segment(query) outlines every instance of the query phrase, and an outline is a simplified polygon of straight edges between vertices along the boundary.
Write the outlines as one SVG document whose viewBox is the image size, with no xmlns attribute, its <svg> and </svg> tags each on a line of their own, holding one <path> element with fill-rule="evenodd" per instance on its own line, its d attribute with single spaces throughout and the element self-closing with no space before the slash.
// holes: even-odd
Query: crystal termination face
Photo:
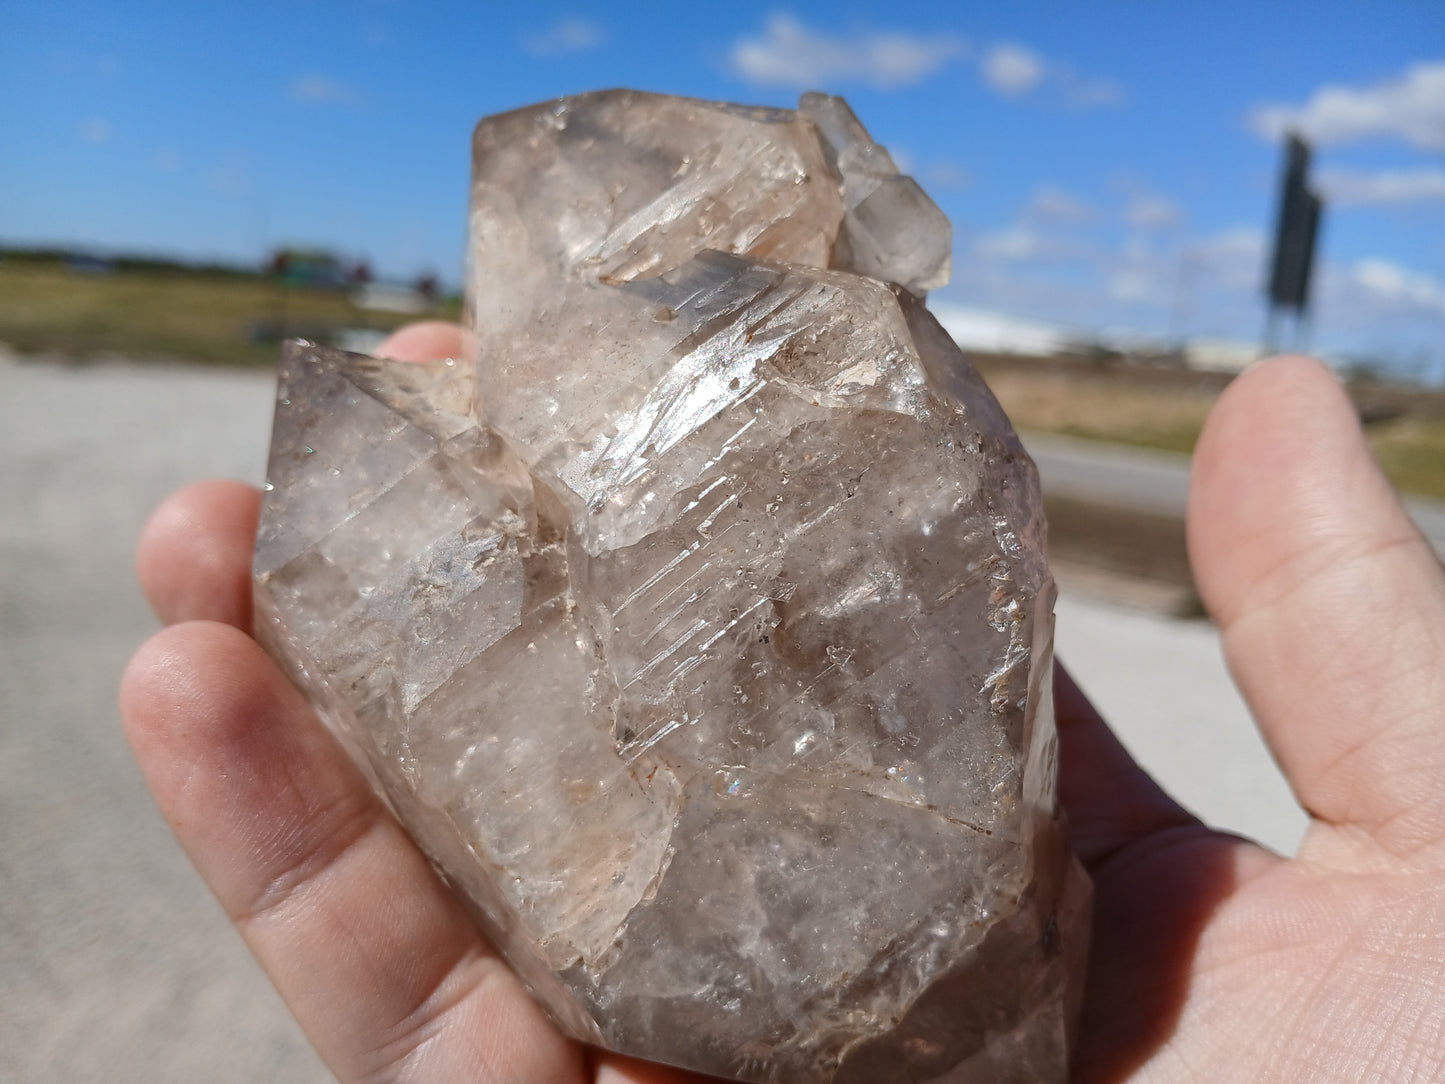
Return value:
<svg viewBox="0 0 1445 1084">
<path fill-rule="evenodd" d="M 1051 677 L 1052 599 L 1036 473 L 990 393 L 921 301 L 948 276 L 949 225 L 837 98 L 806 94 L 797 111 L 758 109 L 611 90 L 486 118 L 476 129 L 470 235 L 475 356 L 417 366 L 291 343 L 282 358 L 269 476 L 254 562 L 257 632 L 470 908 L 477 922 L 564 1031 L 583 1041 L 704 1072 L 755 1082 L 1064 1081 L 1082 974 L 1089 894 L 1056 809 Z"/>
</svg>

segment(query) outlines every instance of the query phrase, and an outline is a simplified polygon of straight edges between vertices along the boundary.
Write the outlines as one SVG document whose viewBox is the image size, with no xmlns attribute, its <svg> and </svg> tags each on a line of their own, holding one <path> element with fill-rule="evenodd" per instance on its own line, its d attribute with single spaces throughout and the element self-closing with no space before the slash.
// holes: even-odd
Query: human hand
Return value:
<svg viewBox="0 0 1445 1084">
<path fill-rule="evenodd" d="M 1369 460 L 1345 399 L 1322 369 L 1299 358 L 1262 365 L 1227 390 L 1199 443 L 1190 511 L 1191 549 L 1203 597 L 1221 626 L 1231 666 L 1294 788 L 1315 819 L 1298 858 L 1289 862 L 1242 840 L 1208 831 L 1179 809 L 1135 766 L 1062 671 L 1056 689 L 1062 746 L 1060 787 L 1080 853 L 1097 881 L 1094 950 L 1079 1054 L 1085 1080 L 1359 1080 L 1431 1075 L 1445 1067 L 1445 732 L 1445 577 Z M 571 1045 L 555 1032 L 285 678 L 250 638 L 250 558 L 260 494 L 241 483 L 209 482 L 183 489 L 156 512 L 140 541 L 139 578 L 166 628 L 139 650 L 122 683 L 122 712 L 128 736 L 163 814 L 329 1066 L 344 1080 L 681 1082 L 700 1078 Z M 395 335 L 381 352 L 416 360 L 459 353 L 458 331 L 446 325 L 419 325 Z"/>
<path fill-rule="evenodd" d="M 1194 453 L 1187 525 L 1191 561 L 1201 596 L 1220 631 L 1226 661 L 1280 767 L 1311 820 L 1296 857 L 1288 861 L 1250 842 L 1208 830 L 1178 809 L 1134 765 L 1067 680 L 1059 688 L 1062 800 L 1072 818 L 1075 845 L 1096 882 L 1096 909 L 1078 1075 L 1088 1081 L 1380 1081 L 1440 1079 L 1445 1073 L 1445 586 L 1445 573 L 1373 462 L 1348 399 L 1324 367 L 1304 358 L 1275 358 L 1245 373 L 1227 388 L 1206 423 Z"/>
</svg>

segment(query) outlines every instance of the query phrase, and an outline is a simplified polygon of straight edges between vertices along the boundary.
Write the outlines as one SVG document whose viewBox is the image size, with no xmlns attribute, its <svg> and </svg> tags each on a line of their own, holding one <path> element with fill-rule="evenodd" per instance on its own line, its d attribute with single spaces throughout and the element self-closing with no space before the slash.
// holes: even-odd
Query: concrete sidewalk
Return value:
<svg viewBox="0 0 1445 1084">
<path fill-rule="evenodd" d="M 0 642 L 0 1080 L 22 1082 L 243 1082 L 329 1079 L 157 815 L 121 738 L 115 704 L 115 687 L 129 653 L 155 626 L 131 572 L 133 541 L 147 514 L 166 493 L 185 481 L 214 474 L 259 478 L 269 417 L 270 379 L 262 374 L 0 363 Z"/>
<path fill-rule="evenodd" d="M 129 653 L 154 627 L 131 573 L 133 540 L 149 510 L 168 492 L 187 481 L 218 475 L 261 481 L 269 430 L 273 378 L 264 374 L 110 365 L 80 367 L 0 359 L 0 675 L 0 1080 L 22 1082 L 304 1082 L 327 1076 L 156 815 L 120 736 L 115 710 L 115 685 Z M 1293 848 L 1303 823 L 1224 672 L 1212 629 L 1065 597 L 1058 608 L 1060 653 L 1136 753 L 1192 808 L 1224 827 L 1252 834 L 1281 849 Z"/>
</svg>

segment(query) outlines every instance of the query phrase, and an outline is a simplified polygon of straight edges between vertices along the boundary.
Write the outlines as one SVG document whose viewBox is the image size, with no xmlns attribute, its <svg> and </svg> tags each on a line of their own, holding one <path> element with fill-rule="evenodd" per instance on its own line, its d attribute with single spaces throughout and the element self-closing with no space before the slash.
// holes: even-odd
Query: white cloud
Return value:
<svg viewBox="0 0 1445 1084">
<path fill-rule="evenodd" d="M 1036 192 L 1027 206 L 1026 213 L 1031 217 L 1058 222 L 1077 223 L 1087 221 L 1093 217 L 1093 209 L 1085 202 L 1065 190 L 1053 187 L 1043 187 Z"/>
<path fill-rule="evenodd" d="M 954 190 L 966 188 L 972 183 L 972 177 L 965 168 L 949 161 L 937 161 L 929 164 L 924 171 L 924 179 L 930 187 L 941 189 Z"/>
<path fill-rule="evenodd" d="M 1119 213 L 1123 221 L 1134 230 L 1141 232 L 1162 231 L 1178 226 L 1184 221 L 1184 215 L 1177 203 L 1153 190 L 1137 176 L 1127 172 L 1118 172 L 1109 178 L 1109 188 L 1120 200 Z"/>
<path fill-rule="evenodd" d="M 1178 272 L 1178 253 L 1172 250 L 1162 250 L 1142 236 L 1127 236 L 1114 250 L 1104 250 L 1099 253 L 1097 276 L 1104 282 L 1106 294 L 1110 300 L 1133 306 L 1145 305 L 1164 306 L 1170 299 Z"/>
<path fill-rule="evenodd" d="M 1367 87 L 1328 85 L 1318 88 L 1302 106 L 1267 104 L 1252 109 L 1250 120 L 1257 134 L 1274 140 L 1287 130 L 1296 130 L 1320 144 L 1337 144 L 1375 137 L 1393 137 L 1425 150 L 1445 150 L 1445 60 L 1414 64 L 1401 75 Z"/>
<path fill-rule="evenodd" d="M 206 184 L 209 190 L 217 195 L 230 198 L 241 198 L 249 195 L 253 189 L 247 164 L 239 158 L 230 157 L 213 166 L 207 173 Z"/>
<path fill-rule="evenodd" d="M 1357 261 L 1351 269 L 1351 280 L 1375 298 L 1392 306 L 1445 314 L 1445 284 L 1425 273 L 1415 272 L 1383 259 L 1371 258 Z"/>
<path fill-rule="evenodd" d="M 1199 272 L 1209 281 L 1222 288 L 1240 291 L 1256 291 L 1261 288 L 1266 250 L 1266 240 L 1263 232 L 1253 227 L 1236 226 L 1189 245 L 1183 256 L 1190 268 Z"/>
<path fill-rule="evenodd" d="M 1269 239 L 1261 228 L 1240 226 L 1170 243 L 1149 234 L 1124 235 L 1106 243 L 1075 242 L 1042 225 L 1026 223 L 975 239 L 969 259 L 957 261 L 956 283 L 935 300 L 967 298 L 970 304 L 1004 310 L 1101 332 L 1113 327 L 1162 342 L 1201 337 L 1253 341 L 1262 326 L 1265 307 L 1263 288 Z M 1322 260 L 1316 269 L 1312 319 L 1316 347 L 1331 351 L 1349 351 L 1372 357 L 1412 357 L 1400 344 L 1438 344 L 1445 329 L 1445 282 L 1436 272 L 1426 273 L 1377 258 L 1340 266 Z"/>
<path fill-rule="evenodd" d="M 1112 339 L 1148 340 L 1155 346 L 1187 334 L 1235 338 L 1256 335 L 1263 308 L 1259 289 L 1264 241 L 1258 229 L 1235 228 L 1182 245 L 1143 234 L 1114 236 L 1112 240 L 1076 236 L 1027 224 L 977 239 L 969 260 L 959 260 L 953 296 L 1053 321 L 1063 321 L 1100 333 L 1113 328 Z"/>
<path fill-rule="evenodd" d="M 1198 245 L 1199 250 L 1213 257 L 1233 258 L 1243 256 L 1252 259 L 1262 256 L 1265 246 L 1265 236 L 1258 228 L 1245 226 L 1237 226 L 1222 231 Z"/>
<path fill-rule="evenodd" d="M 1007 98 L 1020 98 L 1042 88 L 1051 89 L 1069 108 L 1084 109 L 1121 104 L 1124 96 L 1117 84 L 1107 80 L 1080 77 L 1068 66 L 1049 60 L 1030 48 L 1016 43 L 1002 42 L 991 46 L 984 54 L 979 63 L 980 74 L 985 84 L 996 93 Z"/>
<path fill-rule="evenodd" d="M 1057 73 L 1067 104 L 1073 108 L 1082 110 L 1106 106 L 1114 106 L 1123 104 L 1125 97 L 1123 90 L 1117 83 L 1104 79 L 1086 79 L 1078 77 L 1065 69 L 1060 69 Z"/>
<path fill-rule="evenodd" d="M 732 72 L 749 83 L 819 89 L 840 82 L 855 82 L 886 90 L 916 84 L 948 65 L 969 55 L 969 46 L 965 38 L 950 34 L 927 35 L 869 30 L 843 34 L 814 29 L 788 13 L 776 12 L 767 17 L 761 35 L 736 40 L 727 59 Z M 1122 103 L 1123 91 L 1110 80 L 1080 77 L 1065 65 L 1053 63 L 1036 51 L 1016 42 L 997 42 L 978 58 L 978 71 L 985 85 L 1004 98 L 1020 98 L 1046 86 L 1070 108 L 1085 109 Z"/>
<path fill-rule="evenodd" d="M 841 82 L 860 82 L 884 91 L 918 83 L 967 51 L 963 40 L 951 35 L 920 36 L 897 32 L 862 32 L 842 37 L 811 29 L 789 14 L 775 13 L 767 17 L 761 37 L 737 40 L 729 54 L 729 64 L 734 74 L 755 85 L 779 85 L 819 89 Z"/>
<path fill-rule="evenodd" d="M 544 31 L 530 34 L 523 39 L 524 46 L 529 53 L 541 57 L 551 57 L 582 52 L 598 47 L 606 41 L 607 35 L 603 27 L 596 22 L 579 18 L 563 18 Z"/>
<path fill-rule="evenodd" d="M 102 144 L 107 142 L 112 138 L 113 130 L 109 122 L 101 118 L 88 118 L 79 126 L 79 135 L 86 142 L 93 144 Z"/>
<path fill-rule="evenodd" d="M 1043 80 L 1045 73 L 1044 61 L 1036 52 L 1015 44 L 1003 43 L 991 47 L 981 62 L 981 73 L 987 85 L 996 92 L 1007 97 L 1016 97 L 1030 91 Z"/>
<path fill-rule="evenodd" d="M 1164 197 L 1147 193 L 1140 193 L 1132 196 L 1127 200 L 1124 210 L 1124 218 L 1133 228 L 1145 230 L 1164 229 L 1177 225 L 1182 217 L 1179 207 L 1172 201 Z"/>
<path fill-rule="evenodd" d="M 1388 170 L 1366 173 L 1341 170 L 1323 171 L 1317 181 L 1328 202 L 1344 205 L 1372 205 L 1413 203 L 1445 200 L 1445 168 L 1423 168 L 1411 170 Z"/>
<path fill-rule="evenodd" d="M 1098 257 L 1094 245 L 1071 228 L 1072 223 L 1045 222 L 1036 217 L 1032 220 L 1027 218 L 1007 227 L 979 234 L 970 243 L 970 253 L 980 265 L 1002 265 L 1026 263 L 1057 265 L 1086 263 Z"/>
<path fill-rule="evenodd" d="M 382 49 L 388 47 L 394 41 L 394 36 L 389 26 L 378 20 L 370 19 L 363 24 L 359 32 L 362 43 L 369 48 L 376 49 Z"/>
<path fill-rule="evenodd" d="M 898 173 L 910 176 L 916 176 L 919 169 L 919 162 L 916 156 L 910 148 L 892 144 L 888 149 L 888 155 L 892 160 Z"/>
<path fill-rule="evenodd" d="M 352 88 L 327 76 L 317 73 L 308 73 L 295 77 L 288 86 L 288 94 L 294 101 L 316 104 L 353 104 L 358 100 L 358 96 Z"/>
<path fill-rule="evenodd" d="M 1108 277 L 1107 288 L 1109 296 L 1112 300 L 1124 302 L 1136 302 L 1159 301 L 1160 285 L 1160 277 L 1149 268 L 1127 267 L 1115 271 Z"/>
<path fill-rule="evenodd" d="M 888 153 L 899 173 L 917 178 L 926 189 L 943 189 L 956 190 L 965 188 L 973 181 L 968 171 L 956 163 L 945 159 L 921 159 L 909 148 L 890 143 Z"/>
<path fill-rule="evenodd" d="M 930 309 L 953 339 L 964 349 L 994 353 L 1054 354 L 1084 341 L 1087 337 L 1070 329 L 1054 324 L 946 302 L 930 302 Z"/>
<path fill-rule="evenodd" d="M 1010 261 L 1023 261 L 1037 258 L 1044 254 L 1048 247 L 1039 233 L 1025 226 L 1016 226 L 985 234 L 976 239 L 972 246 L 973 254 L 978 258 Z"/>
</svg>

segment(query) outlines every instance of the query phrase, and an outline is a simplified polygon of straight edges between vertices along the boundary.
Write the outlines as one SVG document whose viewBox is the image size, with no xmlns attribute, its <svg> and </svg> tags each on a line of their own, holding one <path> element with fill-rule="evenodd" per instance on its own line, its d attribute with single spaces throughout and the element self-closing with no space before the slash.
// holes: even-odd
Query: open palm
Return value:
<svg viewBox="0 0 1445 1084">
<path fill-rule="evenodd" d="M 1062 798 L 1097 891 L 1094 935 L 1078 1070 L 1084 1081 L 1432 1080 L 1445 1074 L 1445 574 L 1372 463 L 1344 395 L 1315 362 L 1278 358 L 1245 374 L 1224 393 L 1197 447 L 1188 519 L 1191 554 L 1203 599 L 1221 630 L 1230 667 L 1312 824 L 1297 857 L 1289 861 L 1244 840 L 1210 831 L 1170 801 L 1127 755 L 1065 673 L 1057 676 Z M 135 654 L 120 695 L 127 733 L 162 812 L 327 1063 L 344 1080 L 673 1083 L 697 1077 L 574 1046 L 555 1032 L 285 678 L 251 638 L 249 568 L 260 494 L 236 482 L 204 482 L 177 493 L 155 514 L 139 545 L 140 580 L 166 627 Z M 458 330 L 447 325 L 418 325 L 394 336 L 383 352 L 415 360 L 458 353 Z"/>
</svg>

